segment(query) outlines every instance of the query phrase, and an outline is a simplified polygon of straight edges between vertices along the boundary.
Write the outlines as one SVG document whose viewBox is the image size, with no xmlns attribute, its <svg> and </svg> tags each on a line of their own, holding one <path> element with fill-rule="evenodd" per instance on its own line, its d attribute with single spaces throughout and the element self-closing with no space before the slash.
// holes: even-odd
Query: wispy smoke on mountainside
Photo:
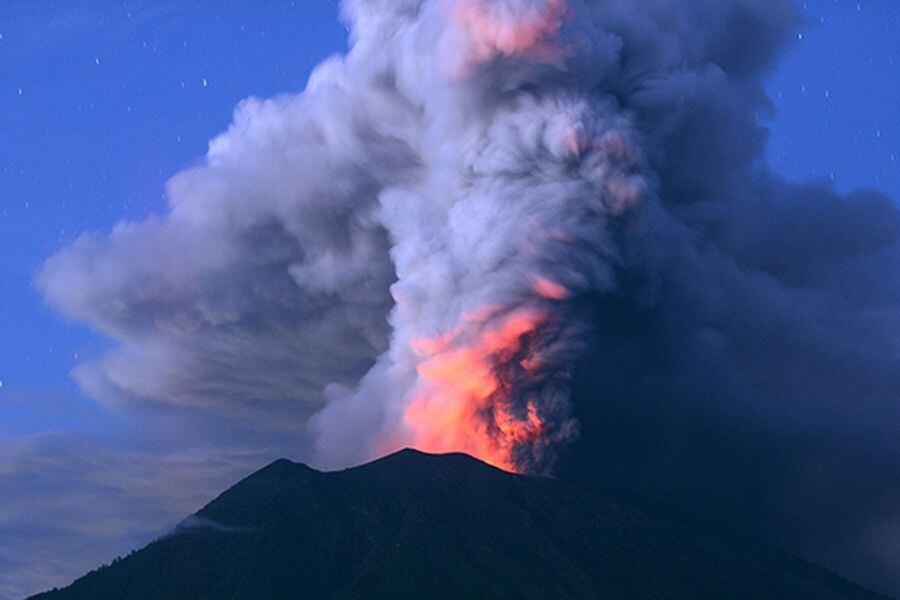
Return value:
<svg viewBox="0 0 900 600">
<path fill-rule="evenodd" d="M 84 237 L 48 261 L 37 282 L 61 313 L 89 324 L 118 343 L 108 354 L 78 367 L 75 377 L 90 394 L 112 407 L 158 406 L 298 432 L 298 443 L 323 467 L 345 466 L 409 444 L 431 451 L 464 450 L 506 468 L 562 474 L 661 497 L 733 520 L 851 573 L 858 569 L 878 584 L 900 586 L 894 568 L 900 487 L 900 212 L 892 200 L 869 190 L 842 197 L 823 187 L 788 185 L 761 164 L 766 134 L 758 118 L 770 108 L 761 80 L 798 24 L 794 4 L 785 0 L 350 0 L 343 7 L 352 29 L 350 52 L 320 64 L 301 94 L 241 102 L 229 130 L 211 142 L 205 163 L 170 180 L 168 214 Z"/>
</svg>

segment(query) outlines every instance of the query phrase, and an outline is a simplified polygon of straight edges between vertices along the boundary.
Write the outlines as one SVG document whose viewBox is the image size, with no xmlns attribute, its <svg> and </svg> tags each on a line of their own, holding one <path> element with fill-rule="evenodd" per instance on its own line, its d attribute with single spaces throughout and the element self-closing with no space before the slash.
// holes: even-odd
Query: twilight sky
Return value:
<svg viewBox="0 0 900 600">
<path fill-rule="evenodd" d="M 0 147 L 0 254 L 3 274 L 0 295 L 0 539 L 15 539 L 15 553 L 0 546 L 0 599 L 68 582 L 73 576 L 151 539 L 231 482 L 280 454 L 302 459 L 289 430 L 261 433 L 251 427 L 234 435 L 205 421 L 218 418 L 204 414 L 170 415 L 164 410 L 117 411 L 90 398 L 71 381 L 70 372 L 80 358 L 98 356 L 109 344 L 80 324 L 68 323 L 46 307 L 33 282 L 44 261 L 87 231 L 108 231 L 120 220 L 138 221 L 164 210 L 164 184 L 174 174 L 199 162 L 209 140 L 227 128 L 236 102 L 251 95 L 265 98 L 302 89 L 312 68 L 327 56 L 345 50 L 347 31 L 338 20 L 336 2 L 298 0 L 289 2 L 190 3 L 186 2 L 72 3 L 63 9 L 50 2 L 9 2 L 0 7 Z M 900 15 L 893 0 L 819 0 L 802 3 L 806 22 L 766 85 L 773 104 L 767 153 L 772 168 L 793 182 L 821 182 L 842 192 L 866 186 L 900 199 L 900 176 L 896 164 L 900 134 L 900 80 L 897 76 Z"/>
</svg>

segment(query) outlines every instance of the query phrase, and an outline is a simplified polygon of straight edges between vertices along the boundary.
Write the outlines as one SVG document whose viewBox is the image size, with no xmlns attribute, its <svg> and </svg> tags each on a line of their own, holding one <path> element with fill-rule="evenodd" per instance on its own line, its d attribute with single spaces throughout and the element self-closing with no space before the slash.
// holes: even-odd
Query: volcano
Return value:
<svg viewBox="0 0 900 600">
<path fill-rule="evenodd" d="M 407 449 L 364 465 L 337 472 L 322 472 L 282 458 L 236 484 L 178 526 L 172 533 L 75 581 L 71 586 L 31 597 L 39 600 L 231 598 L 462 598 L 881 598 L 873 593 L 798 558 L 758 543 L 729 539 L 725 536 L 649 515 L 611 496 L 584 493 L 557 478 L 511 474 L 463 454 L 434 455 Z"/>
</svg>

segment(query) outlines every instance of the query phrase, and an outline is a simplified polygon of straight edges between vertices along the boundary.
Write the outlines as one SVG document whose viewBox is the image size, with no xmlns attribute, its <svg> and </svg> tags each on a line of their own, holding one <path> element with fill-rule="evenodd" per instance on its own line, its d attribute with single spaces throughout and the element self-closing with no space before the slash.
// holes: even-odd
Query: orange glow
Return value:
<svg viewBox="0 0 900 600">
<path fill-rule="evenodd" d="M 523 54 L 542 55 L 551 51 L 542 43 L 560 28 L 563 16 L 568 8 L 565 0 L 546 0 L 546 5 L 541 9 L 533 10 L 516 18 L 504 13 L 505 8 L 497 6 L 486 0 L 458 0 L 454 13 L 455 20 L 466 28 L 473 44 L 469 50 L 476 61 L 486 60 L 497 54 L 509 56 Z"/>
<path fill-rule="evenodd" d="M 569 290 L 562 285 L 549 279 L 539 276 L 534 278 L 533 287 L 536 293 L 545 298 L 552 300 L 565 300 L 569 295 Z"/>
<path fill-rule="evenodd" d="M 413 436 L 413 445 L 427 452 L 466 452 L 500 468 L 512 471 L 518 470 L 514 457 L 515 447 L 540 440 L 544 433 L 544 426 L 534 402 L 528 402 L 524 413 L 512 409 L 509 368 L 519 368 L 523 373 L 541 363 L 530 349 L 527 340 L 546 320 L 540 312 L 523 310 L 512 313 L 496 323 L 483 326 L 473 343 L 461 343 L 461 333 L 457 332 L 431 340 L 415 340 L 416 352 L 426 349 L 434 350 L 417 367 L 422 384 L 405 411 L 405 420 Z"/>
</svg>

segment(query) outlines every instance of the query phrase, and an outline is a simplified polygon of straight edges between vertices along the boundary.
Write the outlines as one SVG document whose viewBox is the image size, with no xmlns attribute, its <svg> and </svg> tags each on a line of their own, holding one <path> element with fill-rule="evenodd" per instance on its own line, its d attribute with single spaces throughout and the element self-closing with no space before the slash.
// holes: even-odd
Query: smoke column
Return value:
<svg viewBox="0 0 900 600">
<path fill-rule="evenodd" d="M 630 120 L 611 97 L 597 92 L 588 72 L 568 67 L 598 51 L 591 44 L 577 49 L 566 40 L 575 17 L 563 2 L 457 2 L 422 4 L 416 19 L 397 25 L 386 5 L 350 4 L 351 19 L 358 25 L 354 51 L 369 56 L 367 46 L 389 38 L 392 45 L 422 48 L 427 58 L 403 52 L 391 75 L 399 91 L 417 107 L 415 137 L 409 141 L 419 163 L 406 180 L 379 193 L 381 221 L 388 233 L 397 280 L 390 288 L 395 305 L 390 317 L 393 333 L 389 349 L 357 389 L 332 393 L 328 406 L 315 418 L 323 458 L 348 445 L 341 427 L 351 406 L 374 401 L 386 406 L 385 422 L 373 424 L 381 433 L 365 456 L 409 444 L 430 451 L 465 451 L 506 469 L 542 470 L 550 465 L 550 448 L 576 434 L 569 408 L 569 380 L 574 358 L 582 352 L 587 324 L 574 305 L 585 293 L 612 288 L 611 267 L 622 261 L 618 234 L 627 228 L 648 190 L 642 157 Z"/>
</svg>

